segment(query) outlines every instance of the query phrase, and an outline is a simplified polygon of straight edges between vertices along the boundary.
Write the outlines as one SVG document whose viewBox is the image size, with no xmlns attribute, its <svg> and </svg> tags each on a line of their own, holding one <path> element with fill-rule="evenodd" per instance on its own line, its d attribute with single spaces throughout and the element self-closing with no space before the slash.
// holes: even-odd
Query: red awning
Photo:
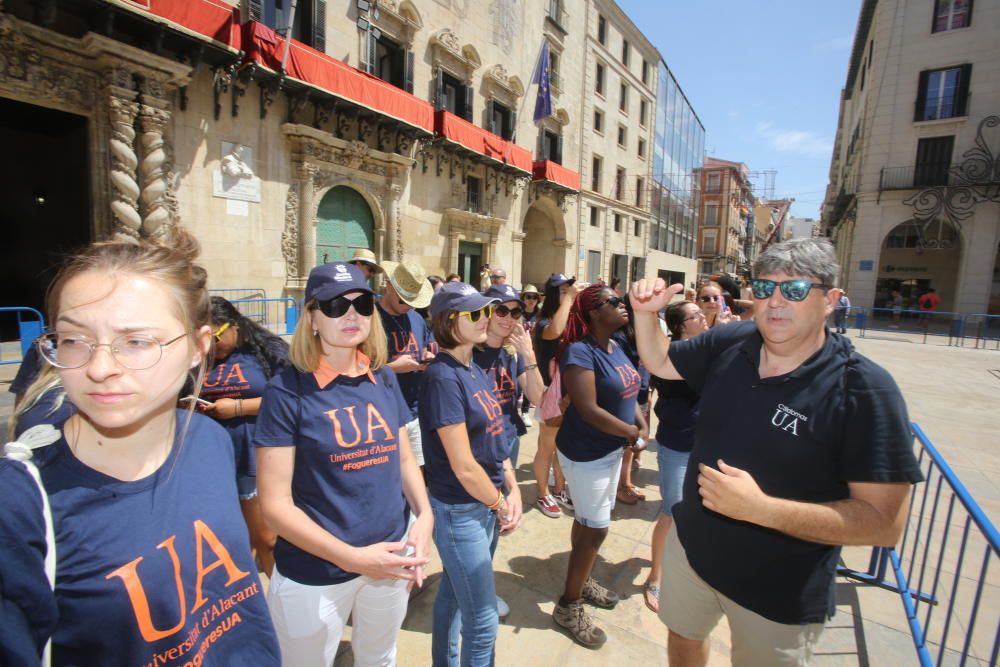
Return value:
<svg viewBox="0 0 1000 667">
<path fill-rule="evenodd" d="M 131 0 L 127 2 L 117 2 L 113 4 L 155 19 L 161 19 L 172 28 L 190 34 L 209 39 L 235 52 L 241 49 L 241 35 L 239 19 L 239 9 L 221 0 Z"/>
<path fill-rule="evenodd" d="M 288 77 L 430 133 L 434 130 L 432 105 L 378 78 L 365 73 L 326 54 L 293 39 L 291 43 L 286 71 Z M 245 25 L 244 46 L 249 61 L 275 72 L 279 71 L 286 41 L 268 27 L 258 22 L 249 22 Z"/>
<path fill-rule="evenodd" d="M 574 192 L 580 192 L 580 177 L 579 173 L 569 169 L 551 160 L 537 160 L 533 162 L 533 181 L 547 181 Z"/>
<path fill-rule="evenodd" d="M 531 173 L 532 165 L 531 153 L 526 149 L 516 144 L 477 126 L 447 111 L 439 110 L 435 112 L 435 131 L 445 139 L 498 162 L 509 165 L 526 173 Z"/>
</svg>

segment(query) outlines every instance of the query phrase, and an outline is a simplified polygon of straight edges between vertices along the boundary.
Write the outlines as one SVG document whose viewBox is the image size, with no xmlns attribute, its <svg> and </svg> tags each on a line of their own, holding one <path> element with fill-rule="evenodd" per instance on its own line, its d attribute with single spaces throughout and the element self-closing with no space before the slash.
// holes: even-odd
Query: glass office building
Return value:
<svg viewBox="0 0 1000 667">
<path fill-rule="evenodd" d="M 653 158 L 652 225 L 649 242 L 650 249 L 662 251 L 689 258 L 695 258 L 698 221 L 698 172 L 703 166 L 705 138 L 705 129 L 666 64 L 661 60 L 658 70 L 658 88 Z"/>
</svg>

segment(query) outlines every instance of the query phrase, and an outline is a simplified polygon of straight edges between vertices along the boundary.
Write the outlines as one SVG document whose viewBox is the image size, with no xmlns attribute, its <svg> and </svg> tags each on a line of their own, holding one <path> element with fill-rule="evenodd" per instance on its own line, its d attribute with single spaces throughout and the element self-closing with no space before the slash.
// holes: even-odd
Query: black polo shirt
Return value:
<svg viewBox="0 0 1000 667">
<path fill-rule="evenodd" d="M 693 570 L 712 587 L 737 603 L 773 621 L 788 624 L 822 623 L 835 612 L 834 577 L 841 548 L 808 542 L 751 523 L 730 519 L 703 507 L 697 485 L 699 462 L 716 468 L 718 459 L 750 473 L 764 492 L 778 498 L 819 503 L 849 498 L 848 482 L 918 482 L 923 479 L 912 449 L 913 440 L 903 397 L 889 373 L 855 351 L 847 338 L 828 332 L 823 347 L 797 369 L 783 376 L 761 379 L 758 374 L 762 339 L 753 322 L 719 326 L 700 336 L 670 344 L 668 356 L 679 373 L 701 397 L 694 445 L 684 483 L 683 498 L 672 511 L 678 534 Z"/>
</svg>

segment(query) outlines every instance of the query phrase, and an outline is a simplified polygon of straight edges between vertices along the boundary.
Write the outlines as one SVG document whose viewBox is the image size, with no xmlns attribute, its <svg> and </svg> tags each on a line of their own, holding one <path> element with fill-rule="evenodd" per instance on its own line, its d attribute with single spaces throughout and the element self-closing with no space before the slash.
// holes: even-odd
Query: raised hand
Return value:
<svg viewBox="0 0 1000 667">
<path fill-rule="evenodd" d="M 630 291 L 630 300 L 633 310 L 643 312 L 658 312 L 668 306 L 675 295 L 682 293 L 684 289 L 683 284 L 679 283 L 668 286 L 662 278 L 642 279 L 634 283 Z"/>
</svg>

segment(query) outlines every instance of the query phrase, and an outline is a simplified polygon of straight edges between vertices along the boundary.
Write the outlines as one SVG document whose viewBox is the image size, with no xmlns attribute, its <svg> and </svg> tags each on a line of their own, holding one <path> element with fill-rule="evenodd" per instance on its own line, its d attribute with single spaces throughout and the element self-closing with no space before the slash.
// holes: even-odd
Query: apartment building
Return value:
<svg viewBox="0 0 1000 667">
<path fill-rule="evenodd" d="M 823 230 L 835 241 L 842 266 L 844 284 L 856 305 L 884 307 L 895 289 L 902 293 L 905 307 L 916 307 L 917 297 L 933 287 L 941 299 L 940 310 L 973 313 L 1000 313 L 1000 189 L 1000 173 L 996 169 L 1000 148 L 1000 53 L 996 48 L 996 30 L 1000 22 L 1000 4 L 962 0 L 865 0 L 862 5 L 842 96 L 829 184 L 822 215 Z"/>
</svg>

